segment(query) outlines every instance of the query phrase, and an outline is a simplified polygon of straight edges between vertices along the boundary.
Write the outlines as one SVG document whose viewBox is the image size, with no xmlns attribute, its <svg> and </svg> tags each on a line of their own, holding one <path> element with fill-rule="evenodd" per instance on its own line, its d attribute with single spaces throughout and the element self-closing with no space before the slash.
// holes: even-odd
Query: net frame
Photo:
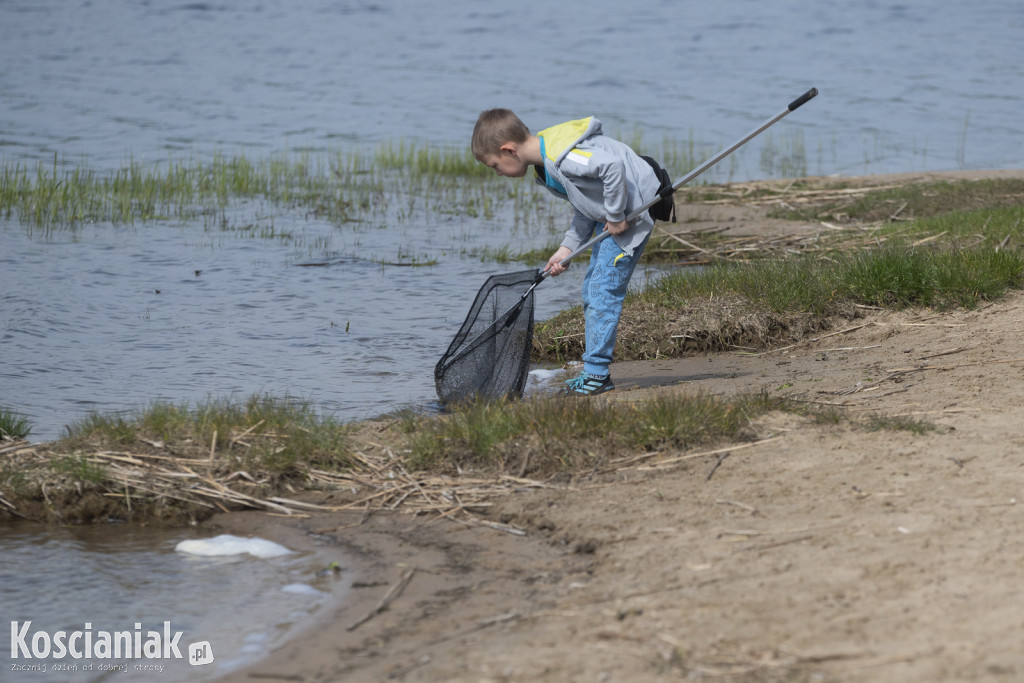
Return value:
<svg viewBox="0 0 1024 683">
<path fill-rule="evenodd" d="M 534 289 L 540 277 L 535 269 L 491 276 L 479 290 L 466 318 L 445 353 L 435 366 L 435 384 L 439 399 L 445 404 L 469 401 L 475 398 L 521 398 L 528 378 L 534 327 Z"/>
</svg>

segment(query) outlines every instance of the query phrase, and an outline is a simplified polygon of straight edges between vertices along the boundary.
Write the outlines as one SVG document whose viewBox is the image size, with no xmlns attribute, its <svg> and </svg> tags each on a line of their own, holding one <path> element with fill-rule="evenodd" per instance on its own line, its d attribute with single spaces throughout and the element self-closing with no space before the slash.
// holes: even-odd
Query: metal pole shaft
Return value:
<svg viewBox="0 0 1024 683">
<path fill-rule="evenodd" d="M 803 95 L 795 100 L 782 111 L 770 118 L 735 142 L 685 175 L 672 185 L 671 192 L 675 192 L 678 188 L 694 179 L 768 128 L 817 95 L 817 88 L 812 88 Z M 559 263 L 565 266 L 576 257 L 610 235 L 606 230 L 601 232 L 579 247 Z M 626 218 L 627 222 L 634 220 L 655 204 L 661 200 L 662 195 L 658 194 Z"/>
</svg>

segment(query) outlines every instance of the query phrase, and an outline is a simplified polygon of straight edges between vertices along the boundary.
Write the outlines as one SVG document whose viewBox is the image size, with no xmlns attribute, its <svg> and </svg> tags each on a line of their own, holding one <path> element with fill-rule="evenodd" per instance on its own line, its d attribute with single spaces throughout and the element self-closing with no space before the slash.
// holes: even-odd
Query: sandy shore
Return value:
<svg viewBox="0 0 1024 683">
<path fill-rule="evenodd" d="M 256 534 L 289 544 L 327 544 L 353 558 L 351 599 L 324 611 L 314 626 L 255 666 L 225 681 L 625 681 L 658 680 L 803 681 L 1014 681 L 1024 675 L 1024 295 L 1016 293 L 976 311 L 872 311 L 845 329 L 760 355 L 715 354 L 613 367 L 618 389 L 607 400 L 641 401 L 652 392 L 736 392 L 762 389 L 821 404 L 836 404 L 859 421 L 818 422 L 792 415 L 772 415 L 756 423 L 748 441 L 698 452 L 638 459 L 633 467 L 497 498 L 488 518 L 524 530 L 522 536 L 423 515 L 332 513 L 291 520 L 259 513 L 233 513 L 207 523 L 232 532 Z M 867 427 L 869 414 L 917 420 L 935 427 L 925 433 Z"/>
</svg>

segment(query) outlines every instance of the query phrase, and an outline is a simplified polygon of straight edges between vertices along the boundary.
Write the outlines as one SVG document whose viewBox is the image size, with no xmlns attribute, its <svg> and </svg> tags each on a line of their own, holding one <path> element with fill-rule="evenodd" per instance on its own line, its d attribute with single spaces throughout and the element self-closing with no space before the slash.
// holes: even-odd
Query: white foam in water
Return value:
<svg viewBox="0 0 1024 683">
<path fill-rule="evenodd" d="M 179 542 L 175 548 L 176 552 L 205 557 L 226 556 L 248 554 L 263 559 L 276 557 L 292 553 L 286 548 L 276 543 L 260 538 L 245 538 L 224 534 L 212 538 L 204 539 L 192 539 Z"/>
<path fill-rule="evenodd" d="M 258 632 L 246 635 L 240 654 L 245 655 L 260 655 L 266 652 L 268 643 L 270 642 L 270 635 L 266 633 Z"/>
<path fill-rule="evenodd" d="M 324 593 L 307 584 L 301 583 L 293 583 L 285 586 L 281 589 L 283 592 L 302 595 L 317 596 L 324 595 Z"/>
<path fill-rule="evenodd" d="M 566 368 L 555 368 L 551 369 L 537 368 L 529 372 L 527 385 L 524 393 L 527 395 L 534 395 L 547 393 L 559 387 L 561 385 L 555 380 L 567 374 Z"/>
<path fill-rule="evenodd" d="M 555 369 L 536 369 L 529 372 L 530 377 L 532 381 L 540 383 L 553 379 L 561 374 L 565 374 L 565 370 L 561 368 L 557 368 Z"/>
</svg>

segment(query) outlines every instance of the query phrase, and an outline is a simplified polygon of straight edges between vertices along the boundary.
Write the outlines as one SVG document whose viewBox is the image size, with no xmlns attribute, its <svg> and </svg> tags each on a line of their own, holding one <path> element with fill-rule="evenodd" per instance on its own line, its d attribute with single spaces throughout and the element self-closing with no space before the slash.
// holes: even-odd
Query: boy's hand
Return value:
<svg viewBox="0 0 1024 683">
<path fill-rule="evenodd" d="M 545 270 L 549 272 L 551 276 L 556 276 L 564 272 L 567 268 L 559 263 L 567 257 L 572 254 L 572 251 L 566 247 L 562 246 L 550 257 Z"/>
<path fill-rule="evenodd" d="M 606 222 L 605 229 L 613 235 L 618 235 L 626 231 L 630 225 L 624 220 L 619 222 Z"/>
</svg>

